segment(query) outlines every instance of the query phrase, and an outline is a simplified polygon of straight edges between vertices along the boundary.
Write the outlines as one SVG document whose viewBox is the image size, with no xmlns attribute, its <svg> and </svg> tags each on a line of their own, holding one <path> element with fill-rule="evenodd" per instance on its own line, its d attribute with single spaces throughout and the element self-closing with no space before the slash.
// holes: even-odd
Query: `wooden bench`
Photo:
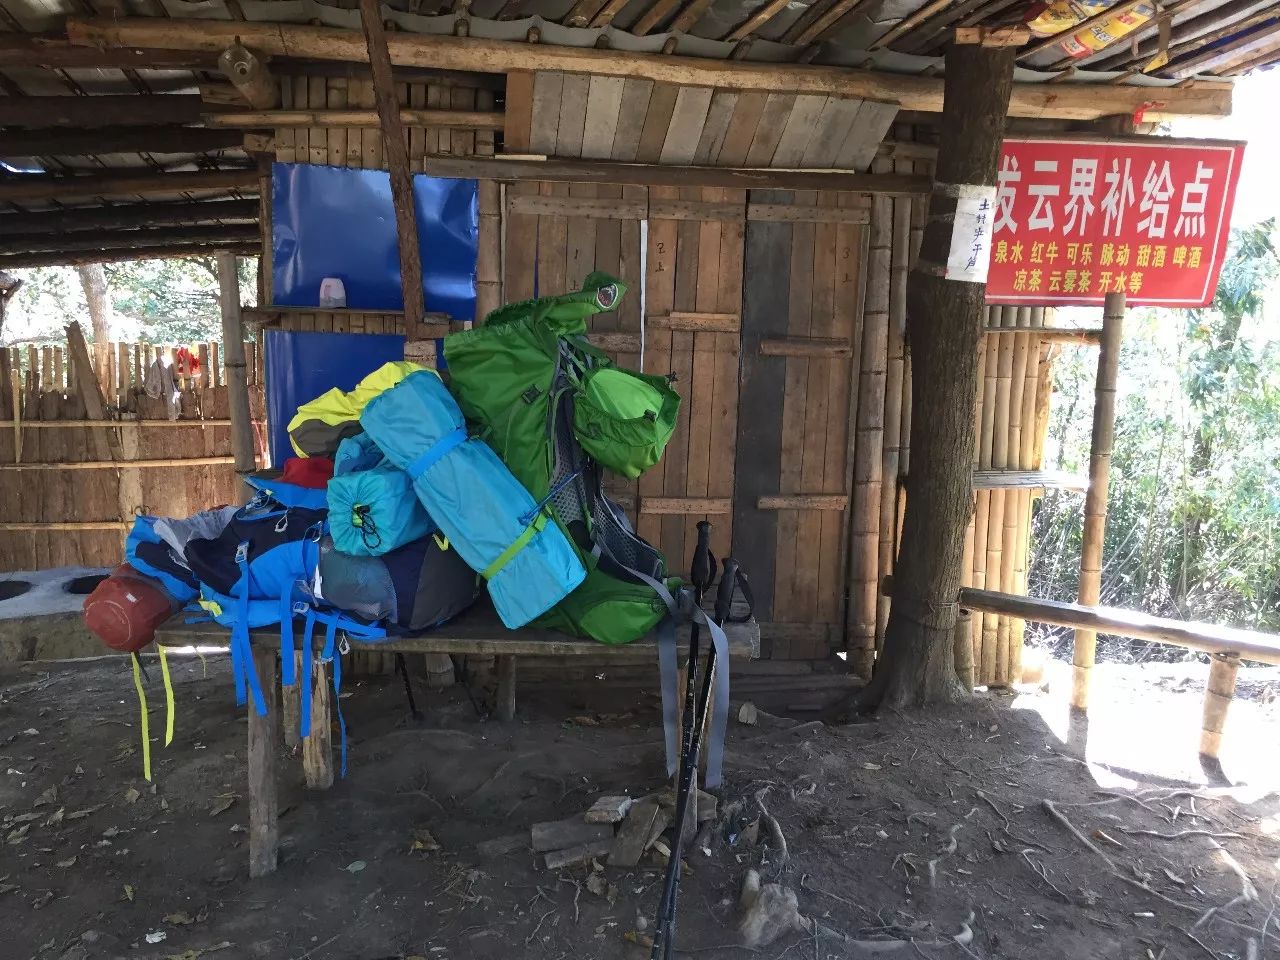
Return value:
<svg viewBox="0 0 1280 960">
<path fill-rule="evenodd" d="M 486 602 L 428 634 L 373 643 L 349 640 L 351 650 L 412 654 L 436 653 L 495 656 L 497 669 L 497 689 L 494 714 L 498 720 L 509 721 L 515 716 L 516 658 L 520 656 L 565 657 L 607 654 L 622 661 L 656 663 L 656 643 L 652 635 L 620 647 L 606 647 L 592 640 L 534 628 L 506 629 Z M 274 680 L 280 648 L 280 629 L 272 627 L 251 631 L 255 667 L 261 682 L 268 715 L 263 717 L 248 708 L 248 774 L 250 875 L 257 878 L 276 869 L 278 840 L 277 759 L 279 751 L 276 740 L 282 697 Z M 327 664 L 314 663 L 311 734 L 303 744 L 303 766 L 307 787 L 326 790 L 334 782 L 330 718 L 332 695 Z M 180 614 L 157 631 L 157 642 L 168 647 L 226 647 L 229 631 L 213 623 L 186 624 Z M 759 624 L 752 622 L 725 625 L 731 659 L 750 659 L 759 655 Z M 676 632 L 682 660 L 688 648 L 689 627 L 686 623 Z M 298 684 L 284 691 L 291 700 L 297 697 Z"/>
</svg>

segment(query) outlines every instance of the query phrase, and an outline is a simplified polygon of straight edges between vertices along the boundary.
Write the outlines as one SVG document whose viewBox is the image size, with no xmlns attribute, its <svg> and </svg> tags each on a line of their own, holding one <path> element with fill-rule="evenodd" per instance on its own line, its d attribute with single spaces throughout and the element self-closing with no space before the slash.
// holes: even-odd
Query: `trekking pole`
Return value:
<svg viewBox="0 0 1280 960">
<path fill-rule="evenodd" d="M 679 881 L 680 846 L 683 840 L 684 820 L 687 816 L 687 801 L 682 807 L 680 798 L 688 793 L 685 784 L 691 780 L 696 761 L 692 755 L 696 714 L 697 670 L 700 651 L 699 624 L 695 618 L 691 623 L 689 652 L 686 664 L 686 685 L 682 729 L 680 760 L 676 779 L 678 818 L 675 833 L 675 850 L 668 866 L 655 924 L 655 938 L 651 957 L 655 960 L 662 955 L 665 929 L 674 911 L 675 889 Z M 711 523 L 704 520 L 697 523 L 697 542 L 691 564 L 690 579 L 694 592 L 695 607 L 700 608 L 705 594 L 714 579 L 717 566 L 716 560 L 710 549 Z"/>
<path fill-rule="evenodd" d="M 715 647 L 711 646 L 703 673 L 700 694 L 696 704 L 692 738 L 681 771 L 676 808 L 676 824 L 671 862 L 669 862 L 663 899 L 659 911 L 651 960 L 658 958 L 666 960 L 674 956 L 674 949 L 684 827 L 693 793 L 693 781 L 697 769 L 705 720 L 710 701 L 717 659 Z M 737 560 L 725 559 L 714 607 L 714 622 L 721 628 L 727 620 L 740 577 Z M 697 629 L 696 619 L 691 629 Z"/>
</svg>

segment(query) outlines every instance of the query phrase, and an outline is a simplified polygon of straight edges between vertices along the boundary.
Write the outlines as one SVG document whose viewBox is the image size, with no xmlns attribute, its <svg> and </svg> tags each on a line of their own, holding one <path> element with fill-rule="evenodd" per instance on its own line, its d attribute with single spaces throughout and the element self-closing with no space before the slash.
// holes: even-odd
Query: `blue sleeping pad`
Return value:
<svg viewBox="0 0 1280 960">
<path fill-rule="evenodd" d="M 539 505 L 484 442 L 467 436 L 464 418 L 451 394 L 432 371 L 415 372 L 368 403 L 360 417 L 363 428 L 393 463 L 411 476 L 416 495 L 466 563 L 488 581 L 489 592 L 500 618 L 510 629 L 518 628 L 550 609 L 581 583 L 587 572 L 557 523 L 550 521 L 543 503 Z"/>
</svg>

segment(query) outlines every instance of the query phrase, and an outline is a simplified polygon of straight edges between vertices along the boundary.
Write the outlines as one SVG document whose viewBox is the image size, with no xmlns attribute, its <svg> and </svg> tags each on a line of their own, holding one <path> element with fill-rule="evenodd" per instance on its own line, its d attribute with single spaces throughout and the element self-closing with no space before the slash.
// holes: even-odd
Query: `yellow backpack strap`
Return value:
<svg viewBox="0 0 1280 960">
<path fill-rule="evenodd" d="M 149 783 L 152 779 L 151 772 L 149 730 L 149 721 L 146 696 L 142 681 L 140 661 L 137 652 L 131 654 L 134 685 L 139 699 L 141 727 L 141 740 L 144 777 Z"/>
<path fill-rule="evenodd" d="M 170 671 L 167 661 L 166 648 L 161 644 L 157 644 L 166 699 L 166 723 L 165 746 L 171 745 L 173 739 L 175 722 L 175 703 Z"/>
</svg>

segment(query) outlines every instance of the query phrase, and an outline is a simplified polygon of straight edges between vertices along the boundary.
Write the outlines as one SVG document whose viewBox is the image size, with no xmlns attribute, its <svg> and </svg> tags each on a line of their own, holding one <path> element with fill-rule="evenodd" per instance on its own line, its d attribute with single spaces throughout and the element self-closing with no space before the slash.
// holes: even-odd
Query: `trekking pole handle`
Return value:
<svg viewBox="0 0 1280 960">
<path fill-rule="evenodd" d="M 739 564 L 734 558 L 727 558 L 724 562 L 722 575 L 717 593 L 714 609 L 714 619 L 719 624 L 723 624 L 728 617 L 737 587 L 739 574 Z"/>
<path fill-rule="evenodd" d="M 710 521 L 702 520 L 697 523 L 697 542 L 691 566 L 691 582 L 700 595 L 709 589 L 715 575 L 715 560 L 710 551 L 711 525 Z"/>
</svg>

